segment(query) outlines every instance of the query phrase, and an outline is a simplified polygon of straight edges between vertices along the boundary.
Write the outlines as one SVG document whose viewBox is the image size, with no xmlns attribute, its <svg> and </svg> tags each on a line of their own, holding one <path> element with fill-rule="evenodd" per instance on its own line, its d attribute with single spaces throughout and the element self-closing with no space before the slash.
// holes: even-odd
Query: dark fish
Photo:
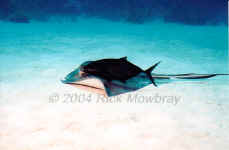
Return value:
<svg viewBox="0 0 229 150">
<path fill-rule="evenodd" d="M 83 89 L 101 94 L 107 96 L 114 96 L 120 94 L 137 90 L 149 85 L 153 83 L 155 86 L 162 84 L 166 84 L 172 81 L 176 81 L 176 79 L 183 80 L 193 80 L 210 78 L 216 76 L 224 76 L 229 74 L 197 74 L 193 73 L 183 74 L 156 74 L 151 72 L 160 62 L 157 63 L 146 70 L 144 70 L 128 61 L 126 57 L 118 59 L 103 59 L 95 61 L 88 61 L 83 63 L 76 69 L 67 75 L 62 81 L 63 83 L 72 85 L 78 88 Z"/>
<path fill-rule="evenodd" d="M 104 79 L 110 82 L 114 80 L 116 80 L 126 83 L 127 80 L 138 75 L 139 73 L 143 73 L 147 75 L 147 76 L 152 82 L 156 87 L 154 80 L 151 75 L 152 70 L 157 66 L 160 62 L 157 63 L 152 66 L 146 70 L 144 70 L 132 63 L 127 60 L 127 57 L 123 57 L 119 59 L 103 59 L 95 61 L 85 62 L 85 63 L 81 65 L 80 70 L 81 71 L 85 73 L 99 77 Z"/>
</svg>

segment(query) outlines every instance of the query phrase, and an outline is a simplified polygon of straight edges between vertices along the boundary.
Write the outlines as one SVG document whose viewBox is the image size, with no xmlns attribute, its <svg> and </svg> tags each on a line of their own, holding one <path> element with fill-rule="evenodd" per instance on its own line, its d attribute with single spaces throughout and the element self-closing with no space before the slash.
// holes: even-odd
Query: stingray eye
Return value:
<svg viewBox="0 0 229 150">
<path fill-rule="evenodd" d="M 90 64 L 93 62 L 91 61 L 87 61 L 86 63 L 85 61 L 82 65 L 81 63 L 80 70 L 83 71 L 87 70 L 90 66 Z"/>
<path fill-rule="evenodd" d="M 89 66 L 84 66 L 82 67 L 82 71 L 88 73 L 96 71 L 94 70 L 96 69 L 92 67 L 94 66 L 91 66 L 87 65 Z"/>
</svg>

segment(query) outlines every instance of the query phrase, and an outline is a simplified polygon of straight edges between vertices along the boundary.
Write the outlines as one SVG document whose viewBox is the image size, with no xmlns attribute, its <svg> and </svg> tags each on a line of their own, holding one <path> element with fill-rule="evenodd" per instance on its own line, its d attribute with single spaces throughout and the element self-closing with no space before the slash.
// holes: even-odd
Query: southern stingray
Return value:
<svg viewBox="0 0 229 150">
<path fill-rule="evenodd" d="M 160 62 L 157 63 L 148 68 L 149 69 L 144 70 L 132 63 L 127 60 L 127 57 L 123 57 L 118 59 L 104 59 L 93 61 L 87 61 L 83 63 L 76 69 L 67 75 L 62 81 L 62 82 L 66 84 L 70 84 L 79 88 L 94 92 L 108 96 L 114 96 L 123 93 L 134 91 L 142 88 L 151 84 L 155 86 L 161 83 L 168 83 L 172 79 L 204 79 L 209 78 L 220 75 L 229 75 L 229 74 L 197 74 L 193 73 L 185 74 L 159 74 L 151 73 L 157 66 Z"/>
</svg>

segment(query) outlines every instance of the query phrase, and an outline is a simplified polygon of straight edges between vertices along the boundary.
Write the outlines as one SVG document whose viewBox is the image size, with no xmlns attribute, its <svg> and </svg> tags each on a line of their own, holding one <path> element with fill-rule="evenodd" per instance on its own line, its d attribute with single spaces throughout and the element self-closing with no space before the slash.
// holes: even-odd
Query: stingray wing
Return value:
<svg viewBox="0 0 229 150">
<path fill-rule="evenodd" d="M 128 80 L 130 78 L 135 76 L 144 70 L 126 60 L 126 57 L 122 57 L 124 58 L 116 59 L 104 59 L 92 62 L 93 63 L 88 64 L 87 68 L 88 70 L 93 67 L 93 69 L 96 71 L 90 72 L 86 72 L 99 77 L 100 77 L 109 81 L 115 80 L 124 81 Z"/>
</svg>

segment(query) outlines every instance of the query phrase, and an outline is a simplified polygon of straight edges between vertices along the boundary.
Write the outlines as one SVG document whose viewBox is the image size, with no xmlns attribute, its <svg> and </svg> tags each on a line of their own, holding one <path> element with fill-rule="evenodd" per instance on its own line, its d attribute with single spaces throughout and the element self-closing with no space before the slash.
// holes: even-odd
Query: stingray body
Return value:
<svg viewBox="0 0 229 150">
<path fill-rule="evenodd" d="M 82 65 L 81 64 L 80 71 L 81 71 L 87 74 L 94 75 L 94 76 L 102 78 L 110 82 L 114 80 L 116 80 L 120 81 L 124 83 L 129 79 L 136 76 L 141 73 L 142 75 L 143 76 L 150 79 L 153 84 L 156 85 L 151 75 L 151 71 L 159 64 L 159 62 L 154 65 L 148 69 L 146 70 L 144 70 L 137 66 L 127 60 L 127 57 L 122 57 L 124 58 L 116 59 L 105 59 L 94 61 L 87 62 Z"/>
<path fill-rule="evenodd" d="M 70 84 L 76 87 L 108 96 L 114 96 L 120 94 L 137 90 L 149 85 L 153 83 L 154 86 L 157 86 L 157 84 L 165 83 L 169 83 L 173 79 L 187 80 L 196 79 L 202 79 L 209 78 L 220 75 L 229 75 L 229 74 L 197 74 L 193 73 L 185 74 L 159 74 L 151 73 L 160 62 L 157 63 L 145 70 L 144 70 L 132 63 L 127 60 L 127 57 L 123 57 L 118 59 L 103 59 L 95 61 L 88 61 L 83 63 L 76 69 L 67 75 L 62 81 L 62 82 L 66 84 Z"/>
</svg>

